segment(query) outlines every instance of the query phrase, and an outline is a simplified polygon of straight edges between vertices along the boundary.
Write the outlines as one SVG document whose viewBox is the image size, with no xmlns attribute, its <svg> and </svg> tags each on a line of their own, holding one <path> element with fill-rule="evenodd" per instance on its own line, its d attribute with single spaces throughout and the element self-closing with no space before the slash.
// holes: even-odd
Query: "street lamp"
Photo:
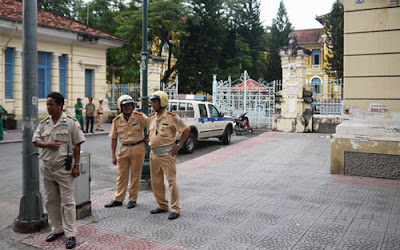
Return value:
<svg viewBox="0 0 400 250">
<path fill-rule="evenodd" d="M 143 0 L 142 21 L 142 47 L 141 60 L 142 82 L 142 89 L 141 108 L 142 112 L 148 115 L 148 105 L 149 107 L 148 98 L 148 51 L 147 47 L 148 43 L 147 42 L 148 38 L 147 34 L 148 22 L 148 0 Z M 141 182 L 150 185 L 151 181 L 150 176 L 150 168 L 149 159 L 150 147 L 147 146 L 143 169 L 141 178 Z"/>
</svg>

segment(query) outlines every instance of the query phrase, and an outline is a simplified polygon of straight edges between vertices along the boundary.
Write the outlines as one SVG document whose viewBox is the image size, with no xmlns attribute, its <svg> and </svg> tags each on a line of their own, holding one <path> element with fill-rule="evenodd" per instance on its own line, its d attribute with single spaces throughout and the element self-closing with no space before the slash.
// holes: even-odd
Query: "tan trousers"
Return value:
<svg viewBox="0 0 400 250">
<path fill-rule="evenodd" d="M 139 144 L 131 147 L 121 145 L 118 155 L 117 159 L 118 167 L 118 176 L 116 185 L 115 200 L 118 201 L 123 202 L 125 198 L 126 191 L 129 181 L 129 175 L 131 175 L 131 184 L 129 194 L 129 201 L 136 201 L 138 195 L 140 183 L 141 175 L 145 157 L 146 147 L 144 143 Z"/>
<path fill-rule="evenodd" d="M 41 172 L 44 181 L 45 197 L 45 206 L 52 225 L 52 233 L 55 234 L 64 232 L 66 237 L 75 237 L 76 233 L 76 210 L 74 196 L 74 179 L 71 174 L 71 170 L 67 172 L 64 167 L 56 170 L 53 170 L 42 162 L 41 167 Z"/>
<path fill-rule="evenodd" d="M 103 114 L 98 114 L 97 119 L 96 130 L 101 130 L 105 129 L 103 127 Z"/>
<path fill-rule="evenodd" d="M 171 211 L 180 214 L 181 208 L 179 198 L 179 194 L 178 185 L 176 177 L 176 157 L 171 155 L 164 156 L 158 157 L 155 154 L 151 153 L 150 156 L 151 180 L 152 188 L 159 208 L 163 210 L 168 210 L 168 201 L 166 197 L 166 189 L 164 183 L 164 173 L 168 181 L 169 188 L 171 195 Z"/>
</svg>

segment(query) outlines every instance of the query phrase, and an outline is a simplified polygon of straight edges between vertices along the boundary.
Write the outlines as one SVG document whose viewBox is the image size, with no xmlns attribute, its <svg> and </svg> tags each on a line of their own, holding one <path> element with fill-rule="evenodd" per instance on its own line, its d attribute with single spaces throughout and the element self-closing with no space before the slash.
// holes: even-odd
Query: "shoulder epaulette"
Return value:
<svg viewBox="0 0 400 250">
<path fill-rule="evenodd" d="M 145 113 L 138 111 L 134 111 L 134 113 L 139 115 L 143 115 Z"/>
<path fill-rule="evenodd" d="M 78 120 L 74 117 L 70 115 L 67 115 L 67 117 L 68 117 L 76 121 Z"/>
<path fill-rule="evenodd" d="M 49 116 L 45 118 L 40 121 L 40 123 L 47 121 L 49 118 L 50 120 L 50 116 Z"/>
<path fill-rule="evenodd" d="M 157 113 L 155 112 L 150 114 L 149 113 L 149 117 L 153 116 Z"/>
<path fill-rule="evenodd" d="M 167 113 L 174 116 L 177 114 L 171 111 L 168 111 Z"/>
</svg>

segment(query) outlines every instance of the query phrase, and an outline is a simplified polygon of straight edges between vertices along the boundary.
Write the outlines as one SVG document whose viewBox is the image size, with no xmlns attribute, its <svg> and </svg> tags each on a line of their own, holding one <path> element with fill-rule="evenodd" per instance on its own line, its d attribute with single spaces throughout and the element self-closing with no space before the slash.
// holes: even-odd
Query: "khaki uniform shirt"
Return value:
<svg viewBox="0 0 400 250">
<path fill-rule="evenodd" d="M 86 112 L 86 117 L 94 117 L 95 113 L 95 105 L 93 103 L 89 103 L 85 106 Z"/>
<path fill-rule="evenodd" d="M 164 146 L 168 146 L 176 142 L 176 132 L 181 133 L 188 128 L 188 127 L 180 117 L 174 113 L 164 110 L 164 112 L 158 117 L 156 113 L 152 114 L 149 118 L 149 128 L 148 132 L 149 138 L 149 144 L 152 148 L 156 148 Z"/>
<path fill-rule="evenodd" d="M 143 112 L 133 111 L 128 121 L 125 120 L 122 113 L 113 119 L 111 129 L 109 135 L 110 138 L 115 139 L 119 139 L 122 144 L 129 144 L 138 142 L 144 140 L 144 132 L 143 128 L 148 129 L 148 118 Z"/>
<path fill-rule="evenodd" d="M 99 105 L 96 111 L 97 113 L 97 115 L 102 114 L 103 114 L 103 109 L 102 105 Z"/>
<path fill-rule="evenodd" d="M 75 118 L 68 116 L 63 112 L 56 124 L 55 125 L 50 116 L 44 119 L 40 122 L 33 135 L 32 142 L 41 141 L 48 142 L 54 140 L 59 140 L 60 145 L 59 149 L 55 151 L 49 148 L 43 148 L 39 158 L 48 166 L 52 168 L 59 168 L 65 165 L 65 161 L 67 157 L 67 155 L 74 156 L 74 151 L 75 145 L 79 144 L 85 141 L 85 137 L 80 127 L 79 122 Z M 69 147 L 69 153 L 67 152 Z"/>
</svg>

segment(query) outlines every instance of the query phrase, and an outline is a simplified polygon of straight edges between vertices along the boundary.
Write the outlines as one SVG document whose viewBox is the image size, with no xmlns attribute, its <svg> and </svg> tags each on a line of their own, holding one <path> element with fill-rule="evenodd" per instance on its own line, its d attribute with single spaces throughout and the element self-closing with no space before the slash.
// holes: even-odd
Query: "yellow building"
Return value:
<svg viewBox="0 0 400 250">
<path fill-rule="evenodd" d="M 49 12 L 39 9 L 38 14 L 37 40 L 38 58 L 38 89 L 39 117 L 47 116 L 46 103 L 46 97 L 50 92 L 55 91 L 62 93 L 66 99 L 66 107 L 70 113 L 74 114 L 73 107 L 78 97 L 84 99 L 83 103 L 87 102 L 87 97 L 93 97 L 95 104 L 101 98 L 105 99 L 107 87 L 106 80 L 106 48 L 120 47 L 124 44 L 125 40 L 92 28 L 66 18 L 61 17 Z M 22 36 L 22 2 L 14 0 L 0 0 L 0 102 L 8 112 L 16 114 L 16 120 L 22 119 L 22 52 L 23 45 Z"/>
<path fill-rule="evenodd" d="M 331 173 L 385 178 L 400 179 L 400 74 L 400 0 L 377 0 L 351 1 L 345 0 L 344 5 L 344 70 L 345 92 L 344 101 L 345 119 L 336 129 L 336 133 L 332 135 L 331 150 Z"/>
</svg>

